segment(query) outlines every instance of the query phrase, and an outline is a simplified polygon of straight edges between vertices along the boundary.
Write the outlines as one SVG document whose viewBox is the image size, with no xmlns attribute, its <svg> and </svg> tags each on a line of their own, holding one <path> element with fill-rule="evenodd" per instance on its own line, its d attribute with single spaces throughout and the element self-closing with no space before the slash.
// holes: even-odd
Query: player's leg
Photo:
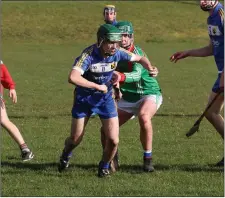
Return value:
<svg viewBox="0 0 225 198">
<path fill-rule="evenodd" d="M 126 123 L 133 115 L 134 114 L 126 111 L 128 108 L 129 110 L 129 104 L 127 105 L 128 102 L 126 102 L 122 99 L 118 102 L 117 106 L 119 106 L 119 108 L 117 108 L 119 121 L 119 127 Z M 119 155 L 118 148 L 116 152 L 116 153 L 113 159 L 110 164 L 111 171 L 114 172 L 119 169 Z M 102 127 L 101 128 L 101 140 L 103 151 L 105 147 L 105 134 Z M 123 109 L 124 107 L 125 109 L 124 111 Z"/>
<path fill-rule="evenodd" d="M 206 115 L 207 120 L 213 125 L 216 130 L 224 140 L 224 120 L 220 113 L 224 105 L 224 93 L 222 93 L 217 99 L 207 112 Z M 209 97 L 209 104 L 215 96 L 217 94 L 213 92 L 212 91 Z M 216 164 L 219 166 L 223 166 L 224 164 L 224 158 L 219 162 Z"/>
<path fill-rule="evenodd" d="M 154 168 L 152 164 L 152 150 L 153 134 L 152 119 L 162 102 L 162 96 L 153 95 L 145 97 L 139 108 L 138 119 L 139 119 L 140 129 L 140 140 L 144 151 L 143 156 L 143 167 L 144 171 L 150 172 L 154 171 Z"/>
<path fill-rule="evenodd" d="M 99 165 L 99 176 L 102 177 L 109 175 L 109 169 L 110 163 L 115 155 L 116 153 L 119 141 L 119 128 L 118 117 L 111 117 L 113 118 L 105 119 L 101 119 L 102 124 L 102 128 L 105 136 L 105 146 L 103 152 L 103 156 L 102 160 Z"/>
<path fill-rule="evenodd" d="M 223 139 L 224 137 L 224 120 L 220 113 L 223 108 L 224 104 L 224 94 L 222 93 L 217 99 L 208 111 L 207 110 L 206 117 L 207 119 L 214 127 L 221 136 Z M 212 92 L 211 92 L 208 103 L 210 103 L 214 97 L 215 97 L 216 93 Z"/>
<path fill-rule="evenodd" d="M 112 95 L 112 97 L 108 97 L 104 104 L 104 105 L 98 107 L 97 112 L 100 118 L 102 123 L 101 136 L 103 151 L 102 159 L 101 160 L 99 164 L 98 176 L 100 177 L 104 177 L 109 175 L 109 170 L 110 162 L 113 158 L 115 155 L 117 148 L 119 140 L 119 124 L 118 119 L 117 106 Z"/>
<path fill-rule="evenodd" d="M 71 128 L 71 132 L 70 136 L 66 138 L 64 148 L 60 158 L 60 162 L 58 168 L 60 172 L 62 171 L 69 166 L 69 159 L 71 158 L 72 154 L 72 152 L 80 143 L 81 142 L 84 135 L 84 130 L 87 123 L 89 119 L 89 117 L 84 117 L 86 118 L 82 118 L 76 119 L 77 118 L 72 118 Z"/>
<path fill-rule="evenodd" d="M 34 156 L 32 152 L 28 147 L 25 142 L 22 135 L 17 127 L 14 123 L 10 121 L 7 114 L 5 105 L 3 106 L 1 106 L 1 125 L 7 130 L 10 135 L 15 141 L 19 146 L 21 150 L 21 156 L 23 161 L 27 161 L 32 159 Z"/>
<path fill-rule="evenodd" d="M 118 108 L 117 110 L 118 112 L 119 123 L 119 127 L 120 127 L 128 121 L 133 115 L 132 113 L 129 113 L 125 111 Z M 105 132 L 104 134 L 103 129 L 101 126 L 101 142 L 103 150 L 105 146 Z"/>
<path fill-rule="evenodd" d="M 123 110 L 118 108 L 118 113 L 119 123 L 119 127 L 120 127 L 128 121 L 133 115 L 132 113 L 129 113 Z M 119 149 L 117 149 L 116 153 L 112 161 L 111 162 L 111 170 L 114 172 L 119 169 Z"/>
</svg>

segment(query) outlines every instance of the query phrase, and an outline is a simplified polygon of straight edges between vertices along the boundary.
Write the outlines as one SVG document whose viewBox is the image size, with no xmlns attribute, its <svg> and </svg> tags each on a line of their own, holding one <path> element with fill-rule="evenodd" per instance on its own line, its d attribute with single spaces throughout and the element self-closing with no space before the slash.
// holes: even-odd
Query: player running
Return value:
<svg viewBox="0 0 225 198">
<path fill-rule="evenodd" d="M 5 104 L 3 98 L 3 88 L 8 89 L 9 89 L 9 94 L 10 98 L 12 98 L 13 103 L 17 103 L 17 96 L 15 88 L 15 83 L 12 78 L 5 64 L 1 61 L 0 63 L 1 69 L 1 85 L 0 89 L 1 109 L 1 123 L 2 127 L 6 129 L 10 135 L 15 141 L 18 145 L 21 151 L 21 156 L 23 161 L 26 161 L 31 160 L 34 156 L 32 152 L 28 147 L 23 138 L 22 135 L 19 130 L 15 125 L 15 124 L 10 121 L 8 117 Z"/>
<path fill-rule="evenodd" d="M 154 170 L 152 159 L 152 143 L 153 133 L 152 122 L 151 120 L 159 108 L 162 103 L 162 99 L 161 90 L 157 81 L 155 77 L 150 76 L 148 71 L 139 63 L 133 63 L 129 61 L 119 61 L 117 69 L 117 72 L 120 77 L 120 89 L 122 93 L 122 99 L 118 101 L 118 108 L 119 126 L 121 126 L 127 122 L 132 116 L 137 116 L 139 121 L 140 129 L 140 139 L 142 146 L 143 150 L 143 170 L 147 172 L 153 172 Z M 134 44 L 134 35 L 132 23 L 125 21 L 119 21 L 116 26 L 122 33 L 121 47 L 135 54 L 142 56 L 146 56 L 145 52 L 139 47 Z M 114 158 L 111 165 L 113 170 L 118 168 L 118 152 Z M 104 146 L 104 135 L 102 138 L 102 143 Z M 158 74 L 155 72 L 155 76 Z"/>
<path fill-rule="evenodd" d="M 70 136 L 66 139 L 64 148 L 60 160 L 58 168 L 60 172 L 69 166 L 69 158 L 70 160 L 72 150 L 79 145 L 83 138 L 85 127 L 92 113 L 98 114 L 101 120 L 105 135 L 106 141 L 103 157 L 99 164 L 98 177 L 105 177 L 109 175 L 109 164 L 116 152 L 119 140 L 119 129 L 118 116 L 112 92 L 112 85 L 111 80 L 113 75 L 113 71 L 116 69 L 117 65 L 120 60 L 125 60 L 133 62 L 135 61 L 141 63 L 144 67 L 148 69 L 149 73 L 155 73 L 156 68 L 153 68 L 147 58 L 137 55 L 123 49 L 119 48 L 118 44 L 121 40 L 121 34 L 118 28 L 109 24 L 105 24 L 100 26 L 97 33 L 97 44 L 94 44 L 85 49 L 80 56 L 76 58 L 71 72 L 69 76 L 69 82 L 76 85 L 74 98 L 74 102 L 72 110 L 72 120 Z"/>
</svg>

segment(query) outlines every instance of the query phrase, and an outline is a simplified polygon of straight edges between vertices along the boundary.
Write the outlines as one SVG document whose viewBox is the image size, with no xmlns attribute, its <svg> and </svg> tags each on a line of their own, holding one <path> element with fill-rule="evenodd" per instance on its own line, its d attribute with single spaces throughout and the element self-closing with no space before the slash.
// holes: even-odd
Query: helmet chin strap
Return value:
<svg viewBox="0 0 225 198">
<path fill-rule="evenodd" d="M 123 48 L 127 50 L 131 47 L 131 42 L 130 45 L 123 47 Z"/>
</svg>

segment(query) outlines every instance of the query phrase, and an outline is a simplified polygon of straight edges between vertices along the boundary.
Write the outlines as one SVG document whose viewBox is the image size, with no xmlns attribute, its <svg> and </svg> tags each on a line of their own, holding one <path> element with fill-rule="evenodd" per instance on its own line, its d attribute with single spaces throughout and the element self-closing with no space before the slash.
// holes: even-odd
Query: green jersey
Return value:
<svg viewBox="0 0 225 198">
<path fill-rule="evenodd" d="M 161 95 L 161 90 L 157 81 L 155 77 L 151 77 L 149 74 L 148 70 L 147 70 L 140 64 L 135 62 L 119 61 L 117 67 L 117 71 L 124 73 L 126 77 L 124 83 L 120 85 L 120 89 L 123 95 L 122 98 L 127 101 L 130 102 L 136 102 L 142 98 L 143 96 L 150 95 Z M 138 55 L 147 57 L 145 53 L 140 47 L 132 45 L 128 51 L 135 53 L 133 54 L 138 54 Z"/>
</svg>

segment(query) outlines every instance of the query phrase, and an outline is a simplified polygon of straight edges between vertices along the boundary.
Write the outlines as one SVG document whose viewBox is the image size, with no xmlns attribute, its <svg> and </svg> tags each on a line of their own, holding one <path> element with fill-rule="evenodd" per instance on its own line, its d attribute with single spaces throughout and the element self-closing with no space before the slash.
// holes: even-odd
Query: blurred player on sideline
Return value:
<svg viewBox="0 0 225 198">
<path fill-rule="evenodd" d="M 15 125 L 15 124 L 10 121 L 7 114 L 5 103 L 3 99 L 3 88 L 8 89 L 9 89 L 9 97 L 12 99 L 13 103 L 17 103 L 17 96 L 15 88 L 15 84 L 7 68 L 3 62 L 1 60 L 0 64 L 1 68 L 1 85 L 0 89 L 1 105 L 1 123 L 2 127 L 6 129 L 10 135 L 20 147 L 22 160 L 25 161 L 31 160 L 34 156 L 32 152 L 28 147 L 23 138 L 19 130 Z"/>
<path fill-rule="evenodd" d="M 117 24 L 116 17 L 117 14 L 116 9 L 114 5 L 107 5 L 104 7 L 103 14 L 105 23 L 110 24 L 115 26 Z"/>
</svg>

